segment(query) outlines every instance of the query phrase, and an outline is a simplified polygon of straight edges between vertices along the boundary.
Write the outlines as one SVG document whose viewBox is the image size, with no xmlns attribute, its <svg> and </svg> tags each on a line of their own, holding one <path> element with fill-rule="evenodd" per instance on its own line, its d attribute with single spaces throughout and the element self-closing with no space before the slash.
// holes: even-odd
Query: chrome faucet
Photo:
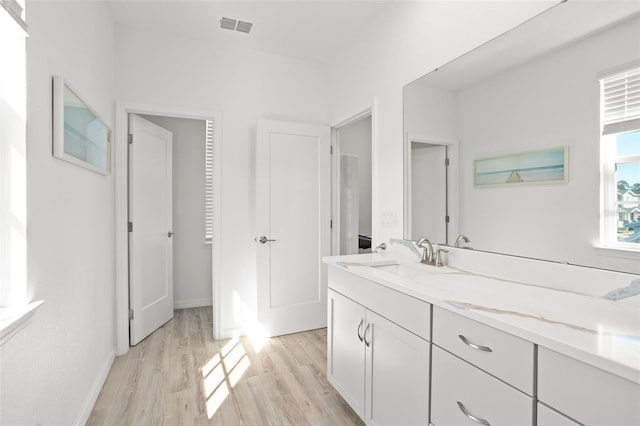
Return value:
<svg viewBox="0 0 640 426">
<path fill-rule="evenodd" d="M 435 265 L 435 258 L 432 244 L 428 239 L 423 237 L 417 241 L 416 246 L 424 249 L 422 257 L 421 262 L 422 263 L 430 265 Z"/>
<path fill-rule="evenodd" d="M 469 243 L 470 241 L 470 240 L 466 235 L 462 234 L 460 234 L 457 238 L 455 242 L 455 247 L 458 248 L 459 248 L 462 242 Z M 463 247 L 466 248 L 471 248 L 469 247 Z"/>
<path fill-rule="evenodd" d="M 373 249 L 373 253 L 377 253 L 381 250 L 383 251 L 387 249 L 386 243 L 382 243 Z"/>
</svg>

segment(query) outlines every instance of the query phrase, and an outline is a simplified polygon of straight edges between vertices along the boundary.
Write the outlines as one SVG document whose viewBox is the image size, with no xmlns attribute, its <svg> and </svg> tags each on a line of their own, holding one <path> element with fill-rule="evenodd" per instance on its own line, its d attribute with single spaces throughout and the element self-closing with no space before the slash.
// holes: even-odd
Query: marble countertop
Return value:
<svg viewBox="0 0 640 426">
<path fill-rule="evenodd" d="M 416 258 L 385 253 L 324 257 L 323 262 L 348 271 L 358 276 L 375 282 L 535 343 L 597 367 L 640 384 L 640 294 L 619 301 L 570 289 L 545 286 L 522 279 L 516 280 L 465 270 L 461 265 L 438 268 L 420 263 Z M 613 291 L 620 286 L 612 279 Z"/>
</svg>

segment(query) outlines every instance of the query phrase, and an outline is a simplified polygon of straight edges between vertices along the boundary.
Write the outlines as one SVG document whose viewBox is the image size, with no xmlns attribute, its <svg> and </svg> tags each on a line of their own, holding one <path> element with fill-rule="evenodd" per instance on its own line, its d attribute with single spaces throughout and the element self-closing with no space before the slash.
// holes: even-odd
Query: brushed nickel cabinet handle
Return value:
<svg viewBox="0 0 640 426">
<path fill-rule="evenodd" d="M 477 345 L 468 341 L 466 337 L 463 335 L 458 335 L 458 336 L 462 341 L 464 344 L 474 349 L 486 352 L 492 352 L 491 348 L 487 346 L 483 346 Z"/>
<path fill-rule="evenodd" d="M 369 347 L 371 343 L 371 341 L 368 341 L 367 338 L 367 334 L 370 328 L 371 324 L 367 324 L 367 327 L 365 328 L 364 335 L 364 342 L 367 347 Z"/>
<path fill-rule="evenodd" d="M 490 423 L 486 420 L 475 416 L 470 413 L 463 404 L 462 402 L 458 401 L 457 402 L 458 407 L 463 414 L 470 419 L 475 422 L 481 424 L 485 426 L 490 426 Z"/>
<path fill-rule="evenodd" d="M 362 318 L 357 328 L 357 335 L 360 341 L 363 342 L 364 339 L 360 332 L 362 326 L 364 322 L 364 318 L 363 320 Z"/>
</svg>

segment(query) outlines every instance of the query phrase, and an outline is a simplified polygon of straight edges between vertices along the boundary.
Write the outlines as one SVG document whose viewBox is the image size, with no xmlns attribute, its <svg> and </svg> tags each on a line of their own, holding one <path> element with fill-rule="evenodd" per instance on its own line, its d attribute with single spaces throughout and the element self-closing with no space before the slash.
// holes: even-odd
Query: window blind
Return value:
<svg viewBox="0 0 640 426">
<path fill-rule="evenodd" d="M 205 242 L 211 242 L 213 237 L 213 176 L 214 154 L 213 150 L 214 140 L 214 122 L 211 120 L 206 120 L 206 131 L 205 154 Z"/>
<path fill-rule="evenodd" d="M 626 132 L 640 128 L 640 66 L 621 73 L 602 79 L 603 135 Z"/>
</svg>

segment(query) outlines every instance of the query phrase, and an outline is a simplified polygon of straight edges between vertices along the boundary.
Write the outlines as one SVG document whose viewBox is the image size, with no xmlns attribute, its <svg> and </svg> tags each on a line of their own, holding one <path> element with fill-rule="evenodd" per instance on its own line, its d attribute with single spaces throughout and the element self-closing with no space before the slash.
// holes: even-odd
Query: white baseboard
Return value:
<svg viewBox="0 0 640 426">
<path fill-rule="evenodd" d="M 79 426 L 86 424 L 104 384 L 115 358 L 116 349 L 114 346 L 109 353 L 106 360 L 98 374 L 90 391 L 86 399 L 82 410 L 81 411 L 75 424 Z"/>
<path fill-rule="evenodd" d="M 212 306 L 212 298 L 200 298 L 198 299 L 175 300 L 173 305 L 174 309 L 182 309 L 207 306 Z"/>
</svg>

